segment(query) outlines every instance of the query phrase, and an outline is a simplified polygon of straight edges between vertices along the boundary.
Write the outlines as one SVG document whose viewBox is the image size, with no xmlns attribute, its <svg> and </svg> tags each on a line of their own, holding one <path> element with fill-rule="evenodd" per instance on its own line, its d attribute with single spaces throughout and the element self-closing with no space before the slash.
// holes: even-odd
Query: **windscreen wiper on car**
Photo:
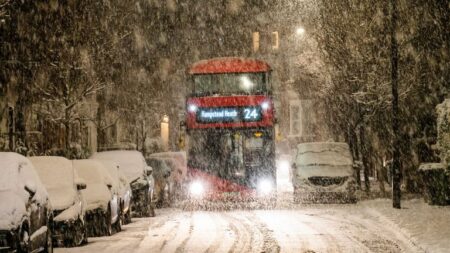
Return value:
<svg viewBox="0 0 450 253">
<path fill-rule="evenodd" d="M 139 177 L 135 179 L 130 182 L 130 186 L 131 185 L 139 180 Z"/>
</svg>

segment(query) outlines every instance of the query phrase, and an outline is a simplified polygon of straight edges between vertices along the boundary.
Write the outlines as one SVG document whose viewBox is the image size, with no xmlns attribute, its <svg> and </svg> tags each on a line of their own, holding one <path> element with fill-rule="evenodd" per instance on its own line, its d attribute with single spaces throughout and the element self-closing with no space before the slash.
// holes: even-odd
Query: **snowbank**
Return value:
<svg viewBox="0 0 450 253">
<path fill-rule="evenodd" d="M 130 182 L 140 177 L 143 177 L 147 166 L 144 159 L 142 154 L 137 151 L 106 151 L 102 152 L 94 153 L 91 157 L 91 159 L 104 160 L 110 160 L 118 163 L 120 167 L 123 172 L 127 177 Z"/>
<path fill-rule="evenodd" d="M 49 193 L 50 202 L 55 210 L 60 210 L 65 209 L 73 205 L 76 196 L 76 192 L 74 182 L 74 170 L 71 161 L 63 157 L 30 157 L 29 159 L 33 164 L 41 180 Z"/>
<path fill-rule="evenodd" d="M 421 163 L 419 167 L 419 171 L 436 170 L 445 170 L 445 165 L 441 163 Z"/>
<path fill-rule="evenodd" d="M 402 209 L 393 209 L 391 200 L 385 199 L 379 199 L 377 200 L 365 201 L 360 203 L 368 213 L 372 214 L 373 218 L 378 220 L 388 228 L 399 233 L 403 233 L 408 236 L 412 240 L 414 244 L 418 245 L 427 252 L 439 253 L 449 252 L 450 246 L 450 228 L 449 224 L 450 220 L 450 206 L 443 207 L 435 206 L 430 206 L 420 199 L 416 199 L 402 202 Z"/>
<path fill-rule="evenodd" d="M 2 174 L 0 178 L 0 230 L 9 230 L 17 227 L 21 222 L 23 217 L 28 215 L 26 208 L 26 204 L 29 198 L 29 193 L 24 189 L 26 185 L 36 191 L 33 200 L 38 204 L 45 206 L 48 196 L 47 192 L 38 177 L 31 162 L 27 158 L 15 153 L 0 153 L 0 170 Z"/>
</svg>

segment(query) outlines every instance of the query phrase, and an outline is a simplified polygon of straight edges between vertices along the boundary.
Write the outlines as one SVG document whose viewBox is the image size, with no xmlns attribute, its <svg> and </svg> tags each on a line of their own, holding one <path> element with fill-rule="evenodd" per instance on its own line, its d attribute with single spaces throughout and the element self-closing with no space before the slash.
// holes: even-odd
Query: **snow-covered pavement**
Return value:
<svg viewBox="0 0 450 253">
<path fill-rule="evenodd" d="M 110 237 L 90 238 L 89 244 L 80 248 L 64 249 L 56 249 L 56 253 L 69 252 L 104 252 L 108 253 L 123 252 L 285 252 L 406 252 L 446 252 L 450 247 L 449 230 L 443 230 L 436 227 L 426 227 L 436 225 L 422 219 L 434 214 L 445 220 L 450 209 L 429 207 L 418 201 L 403 203 L 408 209 L 393 211 L 388 200 L 365 201 L 356 205 L 331 205 L 289 206 L 275 210 L 243 210 L 216 212 L 202 211 L 183 211 L 176 209 L 160 209 L 155 218 L 134 219 L 134 222 L 124 227 L 124 231 Z M 432 234 L 421 236 L 419 230 L 428 233 L 433 230 L 433 241 L 429 241 Z M 412 209 L 417 206 L 421 207 L 417 212 Z M 409 215 L 406 219 L 400 214 Z M 424 214 L 428 209 L 433 211 Z"/>
</svg>

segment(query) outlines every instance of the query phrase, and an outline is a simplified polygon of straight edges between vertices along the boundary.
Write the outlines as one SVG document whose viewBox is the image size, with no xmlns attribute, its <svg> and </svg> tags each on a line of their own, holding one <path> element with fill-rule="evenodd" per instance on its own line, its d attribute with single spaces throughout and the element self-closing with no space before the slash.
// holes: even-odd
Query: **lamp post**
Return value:
<svg viewBox="0 0 450 253">
<path fill-rule="evenodd" d="M 162 120 L 161 123 L 161 137 L 163 145 L 164 150 L 168 150 L 169 144 L 169 117 L 166 115 L 164 115 Z"/>
<path fill-rule="evenodd" d="M 398 15 L 397 4 L 397 0 L 391 0 L 391 6 L 392 10 L 391 15 L 391 28 L 390 32 L 391 42 L 391 77 L 392 99 L 392 128 L 394 137 L 393 144 L 393 181 L 392 185 L 393 191 L 393 207 L 399 209 L 401 208 L 401 190 L 400 186 L 401 182 L 401 172 L 400 149 L 400 133 L 399 116 L 398 93 L 398 44 L 396 36 L 397 22 Z"/>
</svg>

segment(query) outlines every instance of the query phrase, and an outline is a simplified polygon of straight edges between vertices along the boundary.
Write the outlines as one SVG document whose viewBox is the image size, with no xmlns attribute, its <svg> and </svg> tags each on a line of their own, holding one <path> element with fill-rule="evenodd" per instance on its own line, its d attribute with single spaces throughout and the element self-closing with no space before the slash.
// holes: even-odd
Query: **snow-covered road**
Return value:
<svg viewBox="0 0 450 253">
<path fill-rule="evenodd" d="M 176 209 L 160 209 L 156 218 L 134 219 L 133 223 L 124 227 L 124 231 L 110 237 L 96 238 L 90 238 L 89 244 L 80 248 L 66 249 L 56 249 L 56 253 L 69 252 L 103 252 L 107 253 L 124 252 L 273 252 L 389 252 L 425 252 L 397 228 L 381 223 L 378 214 L 361 205 L 317 205 L 313 206 L 298 206 L 281 210 L 244 210 L 219 212 L 197 211 L 183 211 Z"/>
</svg>

